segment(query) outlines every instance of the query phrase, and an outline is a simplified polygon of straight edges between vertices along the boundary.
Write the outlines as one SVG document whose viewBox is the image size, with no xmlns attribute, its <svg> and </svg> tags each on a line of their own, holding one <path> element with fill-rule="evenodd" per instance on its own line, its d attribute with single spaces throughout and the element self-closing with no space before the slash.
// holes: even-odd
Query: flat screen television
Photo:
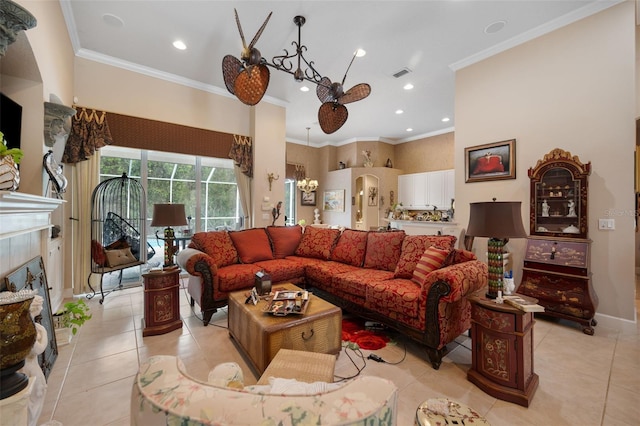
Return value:
<svg viewBox="0 0 640 426">
<path fill-rule="evenodd" d="M 20 148 L 22 115 L 22 106 L 17 103 L 4 94 L 0 93 L 0 131 L 3 132 L 8 148 Z"/>
</svg>

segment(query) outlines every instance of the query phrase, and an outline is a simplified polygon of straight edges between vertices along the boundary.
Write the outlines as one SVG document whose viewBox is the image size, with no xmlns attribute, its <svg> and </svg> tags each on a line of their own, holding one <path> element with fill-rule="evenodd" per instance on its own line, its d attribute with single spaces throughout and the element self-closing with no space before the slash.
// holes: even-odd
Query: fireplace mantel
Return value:
<svg viewBox="0 0 640 426">
<path fill-rule="evenodd" d="M 53 211 L 66 201 L 57 199 L 10 191 L 0 191 L 0 239 L 5 239 L 49 228 L 52 226 L 50 216 Z"/>
</svg>

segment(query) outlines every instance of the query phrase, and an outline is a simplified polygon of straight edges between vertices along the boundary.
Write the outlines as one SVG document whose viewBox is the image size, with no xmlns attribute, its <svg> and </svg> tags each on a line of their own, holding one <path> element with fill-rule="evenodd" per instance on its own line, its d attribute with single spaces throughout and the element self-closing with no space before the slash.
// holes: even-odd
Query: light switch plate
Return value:
<svg viewBox="0 0 640 426">
<path fill-rule="evenodd" d="M 614 230 L 615 228 L 615 219 L 599 219 L 598 225 L 598 229 L 601 230 Z"/>
</svg>

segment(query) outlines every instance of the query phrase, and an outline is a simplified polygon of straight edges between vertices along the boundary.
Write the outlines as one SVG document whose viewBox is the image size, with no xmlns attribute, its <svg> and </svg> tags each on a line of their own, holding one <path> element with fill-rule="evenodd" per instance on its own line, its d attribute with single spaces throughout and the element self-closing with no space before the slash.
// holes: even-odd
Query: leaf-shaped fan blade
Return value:
<svg viewBox="0 0 640 426">
<path fill-rule="evenodd" d="M 345 104 L 361 100 L 367 97 L 371 92 L 371 88 L 369 84 L 365 83 L 361 83 L 356 85 L 350 89 L 342 96 L 337 100 L 341 104 Z"/>
<path fill-rule="evenodd" d="M 272 12 L 271 11 L 260 28 L 254 37 L 249 45 L 249 49 L 252 49 L 258 40 L 267 24 L 272 14 Z"/>
<path fill-rule="evenodd" d="M 236 79 L 240 73 L 243 69 L 242 63 L 236 58 L 231 55 L 226 55 L 223 59 L 222 64 L 222 68 L 225 85 L 229 92 L 235 95 L 234 87 Z"/>
<path fill-rule="evenodd" d="M 331 102 L 335 100 L 332 95 L 331 88 L 332 82 L 327 77 L 323 77 L 320 81 L 317 86 L 316 91 L 317 96 L 322 103 Z"/>
<path fill-rule="evenodd" d="M 348 112 L 346 106 L 333 102 L 327 102 L 322 104 L 318 112 L 318 117 L 320 126 L 324 133 L 329 134 L 333 133 L 343 126 L 348 117 Z"/>
<path fill-rule="evenodd" d="M 240 72 L 235 81 L 234 88 L 236 97 L 245 104 L 253 106 L 260 102 L 266 91 L 268 86 L 270 75 L 269 68 L 265 65 L 253 65 Z"/>
<path fill-rule="evenodd" d="M 247 47 L 244 36 L 243 32 L 238 15 L 237 11 L 234 7 L 235 18 L 239 32 L 241 37 L 243 49 L 246 49 Z"/>
</svg>

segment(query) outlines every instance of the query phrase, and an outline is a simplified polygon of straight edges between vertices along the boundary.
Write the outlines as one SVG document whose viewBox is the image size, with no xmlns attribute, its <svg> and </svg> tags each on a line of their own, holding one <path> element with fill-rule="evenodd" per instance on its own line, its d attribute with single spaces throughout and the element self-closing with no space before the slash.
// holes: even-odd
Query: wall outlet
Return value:
<svg viewBox="0 0 640 426">
<path fill-rule="evenodd" d="M 615 228 L 615 219 L 599 219 L 598 225 L 598 229 L 601 230 L 614 230 Z"/>
</svg>

